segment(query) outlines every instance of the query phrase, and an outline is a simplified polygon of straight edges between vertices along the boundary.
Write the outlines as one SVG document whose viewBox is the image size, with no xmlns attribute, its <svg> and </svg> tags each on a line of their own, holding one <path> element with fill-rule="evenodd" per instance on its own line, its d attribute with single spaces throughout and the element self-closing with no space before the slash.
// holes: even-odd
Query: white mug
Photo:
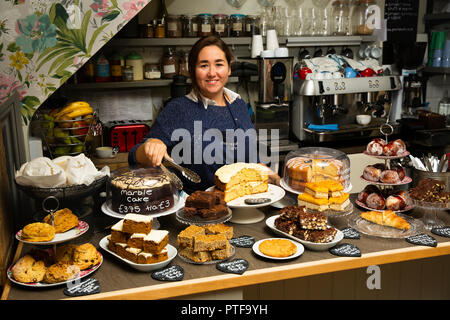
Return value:
<svg viewBox="0 0 450 320">
<path fill-rule="evenodd" d="M 380 58 L 382 54 L 382 52 L 381 48 L 377 47 L 378 46 L 373 46 L 370 51 L 370 57 L 376 59 Z"/>
<path fill-rule="evenodd" d="M 97 147 L 96 150 L 96 154 L 98 158 L 111 158 L 115 157 L 119 150 L 119 148 L 117 147 L 113 147 L 105 146 L 103 147 Z"/>
</svg>

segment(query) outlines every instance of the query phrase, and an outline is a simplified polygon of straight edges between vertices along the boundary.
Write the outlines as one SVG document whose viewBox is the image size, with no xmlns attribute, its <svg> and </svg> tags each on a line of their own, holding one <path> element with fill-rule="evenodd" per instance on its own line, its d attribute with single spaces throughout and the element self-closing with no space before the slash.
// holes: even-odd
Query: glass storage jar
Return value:
<svg viewBox="0 0 450 320">
<path fill-rule="evenodd" d="M 163 19 L 158 19 L 154 21 L 154 37 L 157 38 L 165 38 L 165 20 Z"/>
<path fill-rule="evenodd" d="M 241 37 L 245 36 L 244 23 L 245 25 L 245 15 L 241 14 L 232 14 L 230 17 L 230 35 L 234 37 Z"/>
<path fill-rule="evenodd" d="M 246 36 L 250 36 L 251 37 L 253 35 L 260 34 L 259 26 L 260 20 L 259 16 L 255 15 L 247 15 L 245 18 L 245 32 Z"/>
<path fill-rule="evenodd" d="M 331 35 L 340 36 L 350 35 L 350 28 L 349 23 L 350 19 L 349 15 L 350 13 L 349 4 L 349 0 L 335 0 L 332 4 L 332 11 L 331 18 L 332 16 L 331 31 Z"/>
<path fill-rule="evenodd" d="M 183 37 L 198 37 L 198 25 L 197 16 L 195 15 L 184 15 L 182 19 L 183 23 Z"/>
<path fill-rule="evenodd" d="M 153 23 L 147 23 L 149 24 L 144 24 L 140 25 L 140 34 L 141 38 L 153 38 L 154 36 L 154 32 Z"/>
<path fill-rule="evenodd" d="M 181 54 L 180 55 L 179 70 L 179 74 L 184 76 L 188 78 L 190 77 L 189 70 L 189 52 L 185 52 Z"/>
<path fill-rule="evenodd" d="M 166 33 L 168 38 L 175 38 L 182 37 L 182 28 L 181 17 L 178 15 L 168 15 L 166 18 L 166 28 L 167 32 Z"/>
<path fill-rule="evenodd" d="M 214 22 L 214 33 L 219 36 L 222 37 L 228 37 L 229 33 L 228 22 L 228 15 L 222 14 L 216 14 L 213 16 Z"/>
<path fill-rule="evenodd" d="M 122 67 L 122 76 L 123 81 L 133 81 L 133 77 L 134 75 L 133 70 L 133 66 L 129 65 L 126 65 Z"/>
<path fill-rule="evenodd" d="M 208 36 L 213 34 L 213 23 L 212 14 L 207 13 L 203 13 L 198 15 L 198 22 L 199 26 L 198 35 L 199 37 Z"/>
<path fill-rule="evenodd" d="M 162 59 L 162 64 L 163 78 L 168 79 L 172 79 L 177 73 L 178 75 L 179 65 L 178 58 L 176 54 L 174 49 L 171 47 L 166 47 L 165 52 Z"/>
<path fill-rule="evenodd" d="M 161 71 L 160 66 L 161 65 L 157 64 L 146 63 L 144 66 L 144 78 L 147 79 L 160 79 L 161 77 Z"/>
<path fill-rule="evenodd" d="M 369 10 L 369 6 L 376 5 L 376 0 L 359 0 L 355 2 L 354 10 L 352 17 L 352 33 L 355 35 L 371 35 L 374 29 L 372 24 L 370 20 L 373 18 L 374 12 Z"/>
</svg>

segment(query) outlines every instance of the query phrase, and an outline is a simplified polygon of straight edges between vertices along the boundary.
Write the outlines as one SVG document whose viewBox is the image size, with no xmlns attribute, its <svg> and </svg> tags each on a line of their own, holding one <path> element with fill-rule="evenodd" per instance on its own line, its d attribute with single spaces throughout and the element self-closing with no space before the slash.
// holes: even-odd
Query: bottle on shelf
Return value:
<svg viewBox="0 0 450 320">
<path fill-rule="evenodd" d="M 82 70 L 83 74 L 82 75 L 82 82 L 86 82 L 90 83 L 91 82 L 95 82 L 95 66 L 93 61 L 89 60 L 83 65 Z"/>
<path fill-rule="evenodd" d="M 110 58 L 111 79 L 113 81 L 121 81 L 123 80 L 122 73 L 123 57 L 119 54 L 120 53 L 114 52 Z"/>
<path fill-rule="evenodd" d="M 101 53 L 97 60 L 96 65 L 96 70 L 95 81 L 98 82 L 106 82 L 110 81 L 110 70 L 109 61 L 108 61 L 103 53 Z"/>
<path fill-rule="evenodd" d="M 132 66 L 133 68 L 133 80 L 135 81 L 142 80 L 144 79 L 143 74 L 143 63 L 142 56 L 138 54 L 139 53 L 132 51 L 126 58 L 126 65 L 128 66 Z"/>
</svg>

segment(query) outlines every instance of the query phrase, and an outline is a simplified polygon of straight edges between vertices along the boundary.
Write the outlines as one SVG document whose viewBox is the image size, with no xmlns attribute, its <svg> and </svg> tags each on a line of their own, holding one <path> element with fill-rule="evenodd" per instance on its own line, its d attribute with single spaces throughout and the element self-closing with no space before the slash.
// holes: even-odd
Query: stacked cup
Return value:
<svg viewBox="0 0 450 320">
<path fill-rule="evenodd" d="M 442 57 L 441 66 L 449 68 L 450 66 L 450 40 L 446 40 L 444 46 L 442 54 Z"/>
<path fill-rule="evenodd" d="M 261 35 L 253 35 L 252 38 L 252 44 L 251 57 L 254 58 L 255 58 L 260 55 L 263 50 L 263 40 Z"/>
<path fill-rule="evenodd" d="M 436 67 L 441 67 L 442 65 L 442 60 L 446 35 L 446 33 L 442 31 L 438 31 L 440 32 L 432 32 L 431 48 L 429 56 L 429 66 L 431 62 L 431 66 Z"/>
</svg>

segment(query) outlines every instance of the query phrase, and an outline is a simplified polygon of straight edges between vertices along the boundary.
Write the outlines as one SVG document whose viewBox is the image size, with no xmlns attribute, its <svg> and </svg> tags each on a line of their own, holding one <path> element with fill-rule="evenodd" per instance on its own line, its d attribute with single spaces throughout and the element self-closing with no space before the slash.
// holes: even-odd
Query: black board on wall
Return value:
<svg viewBox="0 0 450 320">
<path fill-rule="evenodd" d="M 405 42 L 410 43 L 416 41 L 418 18 L 419 0 L 385 0 L 385 11 L 384 16 L 387 21 L 387 41 L 392 42 Z"/>
</svg>

